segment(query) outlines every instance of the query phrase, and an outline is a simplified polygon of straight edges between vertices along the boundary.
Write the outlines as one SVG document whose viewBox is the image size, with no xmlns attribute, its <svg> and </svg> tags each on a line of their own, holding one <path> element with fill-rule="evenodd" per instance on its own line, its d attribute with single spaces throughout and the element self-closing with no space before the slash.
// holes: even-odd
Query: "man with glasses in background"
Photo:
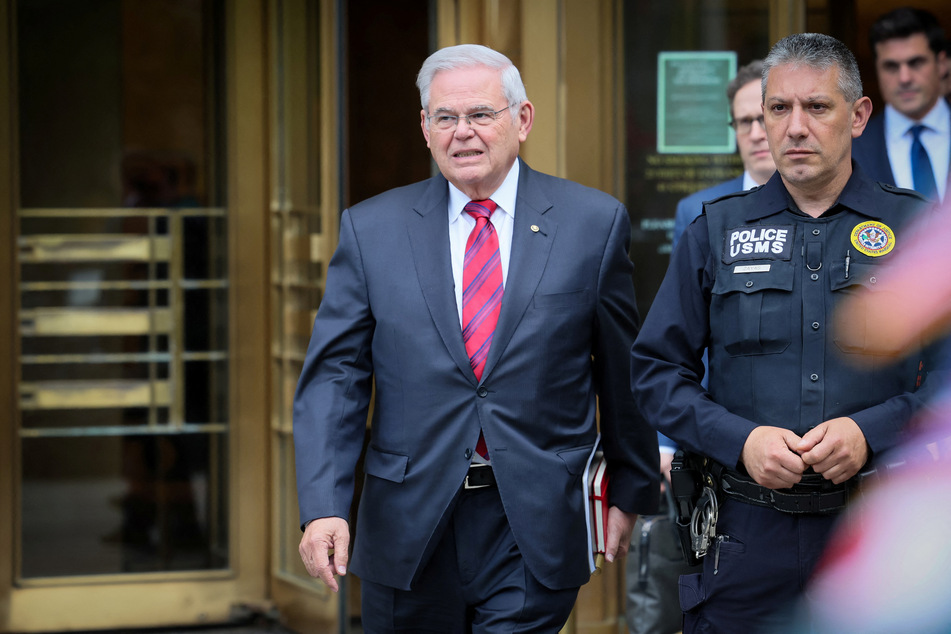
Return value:
<svg viewBox="0 0 951 634">
<path fill-rule="evenodd" d="M 368 632 L 558 632 L 569 617 L 579 589 L 590 576 L 583 476 L 600 428 L 610 479 L 606 559 L 625 555 L 637 513 L 655 513 L 660 489 L 656 433 L 638 416 L 629 387 L 627 353 L 639 328 L 628 252 L 631 231 L 626 207 L 607 194 L 534 171 L 517 156 L 532 127 L 534 112 L 516 68 L 507 57 L 483 46 L 463 45 L 439 50 L 426 60 L 419 74 L 422 134 L 441 173 L 426 181 L 392 190 L 346 210 L 295 398 L 294 431 L 300 516 L 304 532 L 299 551 L 308 572 L 336 590 L 337 578 L 348 571 L 354 472 L 364 439 L 372 387 L 375 397 L 351 570 L 361 579 L 363 629 Z"/>
</svg>

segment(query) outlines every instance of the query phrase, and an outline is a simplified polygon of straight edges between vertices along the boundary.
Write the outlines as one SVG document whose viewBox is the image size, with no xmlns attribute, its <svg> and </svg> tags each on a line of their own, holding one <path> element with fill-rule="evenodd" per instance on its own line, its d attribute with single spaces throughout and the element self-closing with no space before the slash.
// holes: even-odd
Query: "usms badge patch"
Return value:
<svg viewBox="0 0 951 634">
<path fill-rule="evenodd" d="M 887 254 L 895 247 L 895 236 L 892 230 L 885 224 L 872 221 L 857 224 L 851 233 L 851 242 L 860 252 L 872 257 L 878 257 Z"/>
</svg>

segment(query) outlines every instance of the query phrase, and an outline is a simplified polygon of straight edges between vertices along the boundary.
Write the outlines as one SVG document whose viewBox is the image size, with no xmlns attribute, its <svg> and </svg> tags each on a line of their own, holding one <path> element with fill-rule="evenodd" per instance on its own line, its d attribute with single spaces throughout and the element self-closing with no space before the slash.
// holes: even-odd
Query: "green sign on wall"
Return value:
<svg viewBox="0 0 951 634">
<path fill-rule="evenodd" d="M 726 94 L 726 86 L 736 73 L 736 52 L 661 52 L 658 56 L 657 153 L 730 153 L 735 151 L 735 138 L 733 129 L 729 126 L 730 112 Z"/>
</svg>

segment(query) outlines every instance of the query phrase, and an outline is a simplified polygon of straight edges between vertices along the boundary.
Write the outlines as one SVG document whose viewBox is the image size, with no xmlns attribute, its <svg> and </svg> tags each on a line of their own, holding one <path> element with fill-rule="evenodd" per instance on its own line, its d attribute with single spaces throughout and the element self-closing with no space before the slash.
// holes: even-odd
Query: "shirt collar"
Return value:
<svg viewBox="0 0 951 634">
<path fill-rule="evenodd" d="M 852 173 L 836 202 L 829 210 L 836 210 L 840 205 L 856 212 L 872 218 L 880 218 L 881 214 L 876 208 L 871 196 L 876 185 L 867 177 L 857 163 L 853 159 L 852 164 Z M 786 189 L 778 170 L 761 189 L 756 206 L 747 213 L 747 220 L 754 221 L 789 210 L 800 213 L 792 197 Z"/>
<path fill-rule="evenodd" d="M 747 219 L 751 221 L 757 220 L 786 211 L 789 207 L 790 197 L 777 170 L 759 190 L 757 204 L 751 208 L 747 214 Z"/>
<path fill-rule="evenodd" d="M 742 178 L 742 186 L 744 190 L 748 190 L 758 186 L 758 184 L 753 178 L 748 171 L 744 171 Z"/>
<path fill-rule="evenodd" d="M 495 192 L 489 197 L 498 206 L 497 211 L 502 211 L 514 219 L 515 206 L 520 165 L 520 161 L 516 159 L 503 182 Z M 464 211 L 464 207 L 471 199 L 449 181 L 449 219 L 450 223 L 459 218 Z"/>
<path fill-rule="evenodd" d="M 934 107 L 919 121 L 909 118 L 890 105 L 885 106 L 885 124 L 886 134 L 891 142 L 907 135 L 912 126 L 920 123 L 933 130 L 945 135 L 951 133 L 951 110 L 945 98 L 939 98 Z"/>
</svg>

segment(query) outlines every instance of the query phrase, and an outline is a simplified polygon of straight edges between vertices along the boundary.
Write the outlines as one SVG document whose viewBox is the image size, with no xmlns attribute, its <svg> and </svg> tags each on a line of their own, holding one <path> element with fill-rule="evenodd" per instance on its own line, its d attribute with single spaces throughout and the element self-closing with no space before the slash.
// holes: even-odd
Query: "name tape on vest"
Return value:
<svg viewBox="0 0 951 634">
<path fill-rule="evenodd" d="M 735 267 L 733 271 L 734 274 L 739 274 L 763 272 L 768 272 L 772 269 L 770 264 L 761 264 L 757 265 L 740 265 Z"/>
</svg>

